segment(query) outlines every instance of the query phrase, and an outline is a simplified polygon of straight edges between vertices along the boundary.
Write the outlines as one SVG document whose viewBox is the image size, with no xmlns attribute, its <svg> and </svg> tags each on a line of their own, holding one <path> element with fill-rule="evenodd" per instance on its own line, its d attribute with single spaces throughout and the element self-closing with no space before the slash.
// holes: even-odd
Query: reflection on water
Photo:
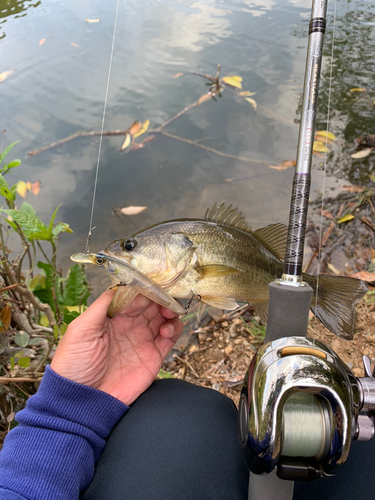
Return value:
<svg viewBox="0 0 375 500">
<path fill-rule="evenodd" d="M 0 4 L 0 39 L 5 37 L 6 35 L 4 23 L 8 21 L 8 18 L 18 18 L 26 16 L 27 12 L 26 11 L 31 7 L 38 7 L 42 2 L 39 0 L 33 3 L 32 1 L 28 0 L 3 0 Z"/>
<path fill-rule="evenodd" d="M 131 0 L 120 5 L 105 130 L 127 129 L 134 120 L 149 120 L 154 129 L 207 92 L 204 80 L 189 73 L 194 71 L 215 75 L 218 62 L 222 65 L 222 75 L 238 74 L 243 78 L 243 89 L 256 92 L 257 110 L 226 89 L 218 102 L 209 101 L 185 114 L 166 128 L 168 132 L 190 140 L 205 140 L 200 143 L 229 155 L 268 161 L 272 165 L 294 158 L 298 132 L 298 106 L 302 87 L 310 3 L 306 0 L 280 1 L 264 0 L 224 3 L 219 0 L 192 1 L 150 0 L 146 3 Z M 23 158 L 23 166 L 9 180 L 42 180 L 40 196 L 27 199 L 46 222 L 56 205 L 63 203 L 58 217 L 72 226 L 75 235 L 64 235 L 61 244 L 61 264 L 66 267 L 71 253 L 83 250 L 88 229 L 98 148 L 98 137 L 80 138 L 33 157 L 27 157 L 27 151 L 65 137 L 79 130 L 100 130 L 116 3 L 81 0 L 49 3 L 9 2 L 9 6 L 23 6 L 26 17 L 20 18 L 7 5 L 2 11 L 6 24 L 6 36 L 0 41 L 1 71 L 13 69 L 12 75 L 1 84 L 1 129 L 6 129 L 2 145 L 21 139 L 16 156 Z M 100 250 L 113 239 L 160 221 L 180 217 L 201 217 L 208 206 L 218 201 L 236 204 L 255 228 L 276 221 L 287 222 L 293 170 L 275 171 L 263 164 L 220 156 L 186 143 L 157 135 L 154 142 L 137 151 L 119 152 L 124 137 L 104 137 L 101 157 L 94 223 L 92 251 Z M 374 4 L 363 8 L 356 2 L 342 2 L 338 15 L 334 69 L 332 128 L 336 135 L 350 144 L 356 134 L 367 129 L 372 134 L 371 114 L 360 96 L 347 93 L 351 86 L 365 86 L 373 100 L 374 47 L 373 26 Z M 329 165 L 335 175 L 353 177 L 353 161 L 338 146 Z M 112 214 L 113 207 L 144 204 L 149 209 L 124 223 Z M 322 100 L 319 110 L 319 128 L 325 128 L 324 115 L 327 101 L 329 49 L 328 43 L 322 85 Z M 313 190 L 319 189 L 323 177 L 318 173 L 314 178 Z M 101 18 L 99 23 L 85 23 L 86 18 Z M 178 72 L 185 73 L 179 78 L 172 78 Z M 333 177 L 327 187 L 336 185 Z M 330 26 L 326 38 L 331 39 Z"/>
</svg>

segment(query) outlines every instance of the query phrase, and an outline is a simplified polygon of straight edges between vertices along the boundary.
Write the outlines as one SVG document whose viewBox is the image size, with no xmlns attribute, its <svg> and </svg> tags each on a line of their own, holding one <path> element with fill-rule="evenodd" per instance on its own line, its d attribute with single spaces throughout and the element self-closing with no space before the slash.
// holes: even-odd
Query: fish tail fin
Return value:
<svg viewBox="0 0 375 500">
<path fill-rule="evenodd" d="M 368 290 L 368 286 L 364 281 L 350 277 L 321 275 L 317 276 L 311 275 L 303 275 L 303 279 L 313 288 L 314 292 L 311 304 L 311 309 L 316 316 L 331 332 L 344 339 L 351 340 L 353 337 L 355 325 L 355 308 L 358 301 L 365 295 Z"/>
</svg>

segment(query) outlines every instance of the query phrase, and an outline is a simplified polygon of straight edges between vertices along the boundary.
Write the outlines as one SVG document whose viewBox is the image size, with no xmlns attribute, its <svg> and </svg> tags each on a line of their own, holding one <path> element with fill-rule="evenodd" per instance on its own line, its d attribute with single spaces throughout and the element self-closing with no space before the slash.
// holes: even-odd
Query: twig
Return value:
<svg viewBox="0 0 375 500">
<path fill-rule="evenodd" d="M 42 369 L 50 354 L 54 345 L 54 342 L 50 342 L 49 344 L 49 348 L 48 350 L 41 361 L 40 362 L 35 369 L 34 372 L 38 372 Z"/>
<path fill-rule="evenodd" d="M 16 287 L 21 285 L 21 283 L 17 283 L 10 285 L 0 289 L 0 293 L 4 292 L 8 290 L 10 290 Z"/>
<path fill-rule="evenodd" d="M 322 238 L 321 244 L 321 248 L 324 246 L 330 235 L 335 226 L 335 222 L 332 222 L 324 234 Z M 318 255 L 320 249 L 316 249 L 310 258 L 303 270 L 304 273 L 307 273 L 311 265 L 314 260 Z"/>
<path fill-rule="evenodd" d="M 31 382 L 39 381 L 43 378 L 39 376 L 38 377 L 34 377 L 30 376 L 31 377 L 0 377 L 0 385 L 10 384 L 12 383 Z"/>
<path fill-rule="evenodd" d="M 194 376 L 198 379 L 200 378 L 198 374 L 196 372 L 192 366 L 188 361 L 183 359 L 176 355 L 174 355 L 174 358 L 178 360 L 186 367 L 190 369 Z"/>
<path fill-rule="evenodd" d="M 37 239 L 37 244 L 41 251 L 44 257 L 48 263 L 52 266 L 52 264 L 50 260 L 44 251 L 39 241 Z"/>
<path fill-rule="evenodd" d="M 375 232 L 375 225 L 371 222 L 369 218 L 365 216 L 361 216 L 363 217 L 359 217 L 359 220 L 363 223 L 373 231 Z"/>
<path fill-rule="evenodd" d="M 169 133 L 164 131 L 160 131 L 154 130 L 153 133 L 158 133 L 165 136 L 170 138 L 176 140 L 195 146 L 210 152 L 218 155 L 224 157 L 235 159 L 249 163 L 259 163 L 267 165 L 271 162 L 266 161 L 257 159 L 251 159 L 221 152 L 217 150 L 198 143 L 195 141 L 189 140 Z"/>
</svg>

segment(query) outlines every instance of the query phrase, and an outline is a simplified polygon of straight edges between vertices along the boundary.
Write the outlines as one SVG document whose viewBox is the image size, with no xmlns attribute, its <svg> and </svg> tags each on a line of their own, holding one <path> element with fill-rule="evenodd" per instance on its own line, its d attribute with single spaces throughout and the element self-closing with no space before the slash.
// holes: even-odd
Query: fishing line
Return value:
<svg viewBox="0 0 375 500">
<path fill-rule="evenodd" d="M 96 228 L 92 227 L 94 211 L 96 195 L 98 176 L 101 153 L 102 143 L 106 111 L 108 98 L 109 88 L 112 66 L 113 57 L 116 34 L 118 16 L 119 6 L 120 0 L 117 0 L 115 19 L 113 32 L 109 66 L 108 72 L 106 89 L 103 112 L 101 130 L 99 142 L 98 154 L 96 168 L 92 203 L 90 221 L 88 235 L 86 241 L 86 245 L 85 252 L 87 255 L 90 251 L 90 247 L 92 231 Z"/>
<path fill-rule="evenodd" d="M 326 171 L 327 166 L 328 144 L 329 119 L 330 115 L 331 97 L 332 86 L 333 68 L 333 63 L 335 40 L 336 14 L 337 4 L 337 0 L 334 0 L 334 11 L 333 24 L 332 37 L 331 60 L 330 65 L 329 88 L 328 100 L 327 109 L 327 121 L 326 150 L 324 154 L 324 167 L 323 171 L 322 194 L 322 198 L 320 220 L 319 245 L 318 250 L 318 256 L 317 283 L 315 297 L 315 304 L 318 305 L 319 278 L 321 266 L 322 233 L 323 211 L 324 207 L 325 195 Z M 314 317 L 314 329 L 315 331 L 317 318 L 315 314 Z"/>
</svg>

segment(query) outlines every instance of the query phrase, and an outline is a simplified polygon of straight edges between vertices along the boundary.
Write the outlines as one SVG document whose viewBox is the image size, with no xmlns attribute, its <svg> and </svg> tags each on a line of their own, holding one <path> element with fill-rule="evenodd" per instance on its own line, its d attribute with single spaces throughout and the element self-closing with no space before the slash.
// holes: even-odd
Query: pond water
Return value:
<svg viewBox="0 0 375 500">
<path fill-rule="evenodd" d="M 287 223 L 293 169 L 279 171 L 268 168 L 295 157 L 311 1 L 303 0 L 187 1 L 153 0 L 120 2 L 106 117 L 104 130 L 126 129 L 136 120 L 150 120 L 150 128 L 156 128 L 207 92 L 206 80 L 190 73 L 194 71 L 215 76 L 218 63 L 222 68 L 222 75 L 241 75 L 243 90 L 255 92 L 256 108 L 226 88 L 217 102 L 210 100 L 189 111 L 166 127 L 167 132 L 212 148 L 229 156 L 224 156 L 156 133 L 154 141 L 135 151 L 119 152 L 124 137 L 104 137 L 97 186 L 92 251 L 98 251 L 115 239 L 160 221 L 181 217 L 200 217 L 215 201 L 231 203 L 240 208 L 253 228 L 279 221 Z M 14 141 L 21 140 L 9 156 L 22 159 L 23 165 L 8 175 L 10 182 L 40 180 L 43 186 L 38 196 L 29 193 L 27 199 L 46 223 L 57 205 L 62 204 L 57 219 L 69 223 L 75 234 L 61 236 L 59 263 L 66 269 L 70 265 L 69 254 L 83 251 L 89 225 L 99 141 L 99 137 L 82 137 L 34 156 L 27 156 L 29 151 L 80 131 L 100 131 L 117 1 L 101 2 L 97 0 L 31 1 L 1 0 L 0 5 L 0 72 L 14 70 L 0 85 L 0 122 L 3 148 Z M 367 172 L 375 167 L 372 159 L 352 161 L 353 139 L 363 132 L 374 133 L 375 65 L 375 3 L 343 0 L 337 6 L 330 129 L 338 138 L 328 159 L 327 190 L 349 183 L 368 182 Z M 328 6 L 328 27 L 317 128 L 325 129 L 334 2 Z M 131 218 L 113 216 L 112 209 L 130 205 L 147 206 L 147 210 Z M 314 158 L 313 195 L 322 187 L 322 158 Z M 354 87 L 366 88 L 364 92 L 349 92 Z M 85 19 L 101 19 L 93 24 Z"/>
</svg>

